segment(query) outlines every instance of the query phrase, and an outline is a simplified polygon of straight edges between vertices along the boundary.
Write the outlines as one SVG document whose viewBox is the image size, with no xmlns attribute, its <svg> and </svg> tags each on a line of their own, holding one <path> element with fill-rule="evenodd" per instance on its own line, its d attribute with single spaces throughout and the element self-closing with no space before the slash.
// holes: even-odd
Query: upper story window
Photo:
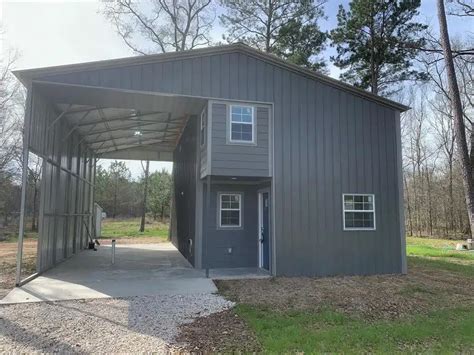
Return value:
<svg viewBox="0 0 474 355">
<path fill-rule="evenodd" d="M 375 198 L 373 194 L 343 194 L 343 216 L 344 230 L 375 230 Z"/>
<path fill-rule="evenodd" d="M 203 110 L 201 114 L 200 127 L 200 138 L 201 146 L 205 144 L 206 142 L 206 135 L 207 119 L 206 110 Z"/>
<path fill-rule="evenodd" d="M 247 143 L 254 143 L 255 141 L 254 126 L 255 122 L 254 117 L 254 108 L 251 106 L 232 105 L 230 108 L 230 142 Z"/>
<path fill-rule="evenodd" d="M 242 196 L 241 194 L 231 193 L 232 194 L 222 193 L 219 199 L 219 223 L 220 227 L 241 227 L 241 212 L 242 208 L 241 204 Z"/>
</svg>

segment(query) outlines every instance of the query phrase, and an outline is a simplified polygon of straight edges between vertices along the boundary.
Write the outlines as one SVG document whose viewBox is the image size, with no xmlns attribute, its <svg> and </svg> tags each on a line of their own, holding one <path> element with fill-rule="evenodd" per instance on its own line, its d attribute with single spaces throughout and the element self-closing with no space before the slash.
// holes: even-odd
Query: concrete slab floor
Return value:
<svg viewBox="0 0 474 355">
<path fill-rule="evenodd" d="M 271 274 L 267 270 L 259 268 L 244 267 L 240 268 L 229 268 L 209 269 L 209 277 L 214 280 L 222 280 L 245 279 L 253 279 L 270 278 Z"/>
<path fill-rule="evenodd" d="M 0 304 L 97 298 L 121 297 L 147 295 L 166 295 L 208 293 L 218 292 L 211 278 L 207 279 L 203 270 L 193 268 L 171 243 L 166 243 L 134 245 L 123 245 L 117 244 L 115 258 L 115 264 L 111 265 L 111 246 L 100 246 L 97 251 L 85 250 L 59 264 L 55 267 L 21 287 L 14 288 L 4 299 L 0 300 Z"/>
</svg>

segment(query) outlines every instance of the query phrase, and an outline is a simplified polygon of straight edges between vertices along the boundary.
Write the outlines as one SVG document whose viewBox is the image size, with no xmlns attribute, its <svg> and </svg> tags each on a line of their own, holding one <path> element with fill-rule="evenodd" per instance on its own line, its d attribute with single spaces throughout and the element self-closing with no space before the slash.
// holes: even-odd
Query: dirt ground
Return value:
<svg viewBox="0 0 474 355">
<path fill-rule="evenodd" d="M 255 336 L 244 321 L 236 314 L 231 310 L 226 310 L 207 317 L 200 317 L 191 323 L 180 326 L 180 332 L 176 340 L 180 344 L 188 344 L 179 350 L 191 353 L 195 352 L 200 354 L 203 350 L 206 353 L 232 353 L 237 350 L 244 353 L 260 352 L 262 349 Z"/>
<path fill-rule="evenodd" d="M 17 242 L 0 242 L 0 299 L 4 297 L 15 285 L 16 263 Z M 34 273 L 36 269 L 36 253 L 37 241 L 34 239 L 24 239 L 23 262 L 22 279 Z"/>
<path fill-rule="evenodd" d="M 420 265 L 409 265 L 409 275 L 392 275 L 316 278 L 276 278 L 252 280 L 240 280 L 218 281 L 217 285 L 221 294 L 226 298 L 241 304 L 257 305 L 276 311 L 317 311 L 329 307 L 339 312 L 371 322 L 383 319 L 392 320 L 415 314 L 424 314 L 441 308 L 474 305 L 474 284 L 471 278 L 439 269 L 424 267 Z M 185 350 L 209 352 L 220 351 L 236 351 L 253 352 L 261 349 L 254 335 L 245 323 L 237 317 L 233 311 L 229 311 L 199 319 L 192 323 L 181 327 L 180 340 L 189 344 Z"/>
<path fill-rule="evenodd" d="M 445 307 L 474 305 L 474 284 L 471 279 L 445 270 L 424 267 L 419 265 L 410 265 L 409 273 L 405 275 L 358 276 L 348 277 L 316 278 L 274 278 L 261 280 L 229 281 L 218 281 L 219 292 L 229 299 L 241 303 L 268 307 L 274 310 L 309 310 L 316 311 L 329 306 L 335 310 L 351 316 L 361 317 L 365 320 L 394 319 L 417 313 L 424 313 Z"/>
</svg>

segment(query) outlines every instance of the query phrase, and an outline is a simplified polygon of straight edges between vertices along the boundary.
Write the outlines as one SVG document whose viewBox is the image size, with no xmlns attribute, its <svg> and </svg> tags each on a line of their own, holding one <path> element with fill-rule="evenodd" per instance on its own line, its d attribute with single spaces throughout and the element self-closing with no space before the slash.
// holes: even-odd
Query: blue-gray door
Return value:
<svg viewBox="0 0 474 355">
<path fill-rule="evenodd" d="M 270 201 L 268 192 L 262 192 L 261 212 L 260 210 L 261 216 L 261 229 L 260 233 L 261 253 L 261 267 L 269 271 L 269 260 L 270 238 Z"/>
</svg>

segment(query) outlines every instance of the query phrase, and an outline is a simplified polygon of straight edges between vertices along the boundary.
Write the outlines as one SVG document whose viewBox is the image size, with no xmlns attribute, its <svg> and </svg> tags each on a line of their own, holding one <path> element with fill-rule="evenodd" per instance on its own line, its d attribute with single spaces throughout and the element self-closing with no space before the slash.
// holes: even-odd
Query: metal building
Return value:
<svg viewBox="0 0 474 355">
<path fill-rule="evenodd" d="M 397 273 L 406 272 L 401 167 L 400 113 L 408 109 L 402 105 L 288 63 L 241 44 L 181 52 L 20 71 L 14 73 L 28 89 L 24 137 L 24 159 L 30 150 L 44 159 L 39 221 L 38 272 L 42 272 L 87 246 L 87 229 L 93 230 L 91 214 L 94 202 L 94 177 L 96 158 L 174 161 L 174 208 L 171 228 L 172 240 L 182 254 L 197 268 L 211 268 L 248 266 L 265 268 L 274 275 L 319 275 Z M 24 222 L 21 218 L 19 264 Z M 22 212 L 25 207 L 25 187 L 22 194 Z M 24 171 L 23 188 L 27 184 Z"/>
</svg>

